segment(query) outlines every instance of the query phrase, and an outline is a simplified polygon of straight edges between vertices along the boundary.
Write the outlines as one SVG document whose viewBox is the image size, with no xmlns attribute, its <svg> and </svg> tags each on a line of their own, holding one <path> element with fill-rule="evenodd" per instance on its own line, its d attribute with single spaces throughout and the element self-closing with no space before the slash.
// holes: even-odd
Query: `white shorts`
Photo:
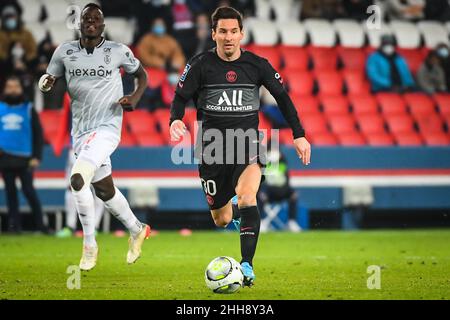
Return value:
<svg viewBox="0 0 450 320">
<path fill-rule="evenodd" d="M 120 141 L 120 137 L 114 131 L 98 129 L 89 133 L 73 139 L 73 149 L 76 159 L 87 161 L 93 164 L 96 168 L 92 183 L 97 182 L 112 174 L 112 169 L 110 156 L 116 149 Z"/>
</svg>

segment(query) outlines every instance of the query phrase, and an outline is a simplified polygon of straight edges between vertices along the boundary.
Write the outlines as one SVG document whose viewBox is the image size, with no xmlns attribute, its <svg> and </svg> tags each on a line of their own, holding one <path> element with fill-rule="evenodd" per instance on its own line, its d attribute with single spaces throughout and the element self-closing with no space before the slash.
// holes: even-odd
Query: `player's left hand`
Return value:
<svg viewBox="0 0 450 320">
<path fill-rule="evenodd" d="M 36 168 L 40 165 L 40 161 L 36 158 L 32 158 L 31 160 L 30 158 L 29 165 L 30 167 L 34 169 L 35 168 Z"/>
<path fill-rule="evenodd" d="M 135 110 L 138 100 L 132 95 L 126 95 L 119 99 L 118 103 L 121 105 L 124 111 L 131 111 Z"/>
<path fill-rule="evenodd" d="M 311 148 L 310 144 L 305 137 L 301 137 L 294 140 L 294 144 L 296 151 L 298 155 L 301 159 L 303 164 L 307 166 L 310 162 L 311 156 Z"/>
</svg>

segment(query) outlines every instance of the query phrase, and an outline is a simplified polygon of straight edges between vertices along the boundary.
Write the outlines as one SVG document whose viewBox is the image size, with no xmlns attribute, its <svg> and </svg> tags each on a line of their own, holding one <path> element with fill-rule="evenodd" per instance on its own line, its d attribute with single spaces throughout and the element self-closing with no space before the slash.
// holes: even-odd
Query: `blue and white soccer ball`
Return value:
<svg viewBox="0 0 450 320">
<path fill-rule="evenodd" d="M 234 259 L 230 257 L 225 256 L 221 256 L 216 258 L 210 262 L 205 271 L 205 280 L 207 287 L 215 293 L 228 294 L 237 292 L 241 288 L 243 284 L 243 275 L 240 264 Z"/>
</svg>

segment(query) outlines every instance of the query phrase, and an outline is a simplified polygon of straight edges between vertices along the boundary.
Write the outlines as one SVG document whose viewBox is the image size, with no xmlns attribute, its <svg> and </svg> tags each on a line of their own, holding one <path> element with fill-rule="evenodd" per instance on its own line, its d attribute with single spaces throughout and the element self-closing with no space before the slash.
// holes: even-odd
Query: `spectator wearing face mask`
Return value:
<svg viewBox="0 0 450 320">
<path fill-rule="evenodd" d="M 401 55 L 396 52 L 395 45 L 395 39 L 390 35 L 384 35 L 381 40 L 380 48 L 369 56 L 366 63 L 366 72 L 371 84 L 372 91 L 375 92 L 385 91 L 396 92 L 401 92 L 414 90 L 415 83 L 405 59 Z"/>
<path fill-rule="evenodd" d="M 35 40 L 30 31 L 25 28 L 21 19 L 19 12 L 15 6 L 10 5 L 4 7 L 1 13 L 0 46 L 0 66 L 2 70 L 2 74 L 7 75 L 13 73 L 22 73 L 26 71 L 35 60 L 37 53 L 37 48 Z"/>
<path fill-rule="evenodd" d="M 431 51 L 427 56 L 425 60 L 419 69 L 417 73 L 417 79 L 419 87 L 425 92 L 429 94 L 433 94 L 436 92 L 440 92 L 447 91 L 447 88 L 445 78 L 445 74 L 436 51 Z"/>
<path fill-rule="evenodd" d="M 445 75 L 446 87 L 450 89 L 450 51 L 448 45 L 443 43 L 441 43 L 437 45 L 436 50 L 437 55 L 439 59 Z"/>
<path fill-rule="evenodd" d="M 16 233 L 21 232 L 21 220 L 19 210 L 19 204 L 16 183 L 16 178 L 20 179 L 23 192 L 28 201 L 35 219 L 35 226 L 38 231 L 47 232 L 47 230 L 44 226 L 41 205 L 36 192 L 33 186 L 33 170 L 39 166 L 41 160 L 43 145 L 43 135 L 41 126 L 39 121 L 39 117 L 30 102 L 26 102 L 23 92 L 23 87 L 18 77 L 11 76 L 6 79 L 0 103 L 0 171 L 4 180 L 9 216 L 9 224 L 8 231 Z"/>
<path fill-rule="evenodd" d="M 148 33 L 141 38 L 137 46 L 137 50 L 138 56 L 142 64 L 147 67 L 161 68 L 164 69 L 172 68 L 180 70 L 184 67 L 185 61 L 185 57 L 180 46 L 175 39 L 171 35 L 167 34 L 167 29 L 164 20 L 160 18 L 156 18 L 153 22 L 151 32 Z"/>
</svg>

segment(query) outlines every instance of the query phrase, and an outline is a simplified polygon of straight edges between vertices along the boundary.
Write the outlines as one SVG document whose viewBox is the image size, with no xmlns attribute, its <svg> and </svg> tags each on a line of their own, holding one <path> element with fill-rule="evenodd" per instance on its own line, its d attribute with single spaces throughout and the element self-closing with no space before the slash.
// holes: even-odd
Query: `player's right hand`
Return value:
<svg viewBox="0 0 450 320">
<path fill-rule="evenodd" d="M 48 74 L 45 74 L 41 76 L 41 77 L 38 84 L 39 88 L 42 92 L 47 92 L 51 90 L 56 80 L 56 78 L 55 77 Z"/>
<path fill-rule="evenodd" d="M 170 131 L 171 141 L 177 141 L 185 134 L 187 129 L 186 128 L 185 124 L 180 120 L 176 120 L 174 121 L 173 121 L 170 127 Z"/>
</svg>

